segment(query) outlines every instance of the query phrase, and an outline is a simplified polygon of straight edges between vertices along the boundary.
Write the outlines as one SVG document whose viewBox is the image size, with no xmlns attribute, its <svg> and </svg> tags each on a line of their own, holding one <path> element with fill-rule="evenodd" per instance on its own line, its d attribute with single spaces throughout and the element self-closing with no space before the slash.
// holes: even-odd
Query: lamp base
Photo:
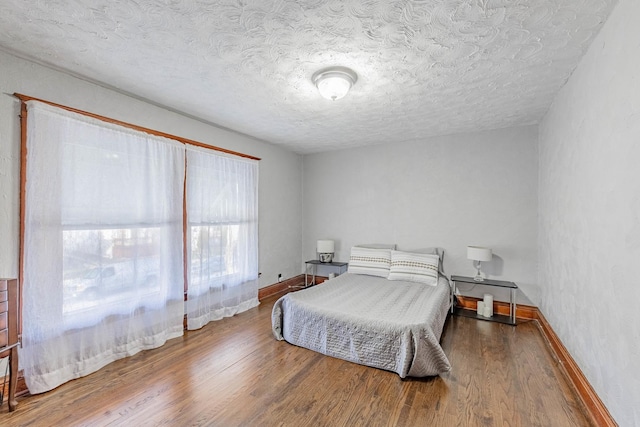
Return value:
<svg viewBox="0 0 640 427">
<path fill-rule="evenodd" d="M 485 276 L 481 271 L 481 261 L 475 261 L 475 267 L 477 271 L 475 276 L 474 277 L 474 281 L 480 282 L 484 281 L 485 277 Z"/>
<path fill-rule="evenodd" d="M 323 263 L 331 263 L 333 259 L 333 253 L 319 253 L 319 261 Z"/>
</svg>

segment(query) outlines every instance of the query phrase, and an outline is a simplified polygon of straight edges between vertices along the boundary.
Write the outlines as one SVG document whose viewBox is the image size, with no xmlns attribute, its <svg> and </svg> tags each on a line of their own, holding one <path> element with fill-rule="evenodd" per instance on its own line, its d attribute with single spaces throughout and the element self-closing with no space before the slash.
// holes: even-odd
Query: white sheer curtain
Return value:
<svg viewBox="0 0 640 427">
<path fill-rule="evenodd" d="M 27 164 L 23 293 L 23 336 L 20 362 L 31 394 L 47 391 L 67 381 L 93 372 L 114 360 L 162 345 L 168 339 L 182 335 L 184 310 L 183 227 L 184 148 L 182 144 L 110 124 L 36 102 L 28 101 Z"/>
<path fill-rule="evenodd" d="M 187 240 L 188 279 L 187 318 L 188 329 L 198 329 L 210 321 L 233 315 L 258 305 L 258 161 L 232 157 L 195 147 L 187 147 L 187 219 L 188 223 Z"/>
</svg>

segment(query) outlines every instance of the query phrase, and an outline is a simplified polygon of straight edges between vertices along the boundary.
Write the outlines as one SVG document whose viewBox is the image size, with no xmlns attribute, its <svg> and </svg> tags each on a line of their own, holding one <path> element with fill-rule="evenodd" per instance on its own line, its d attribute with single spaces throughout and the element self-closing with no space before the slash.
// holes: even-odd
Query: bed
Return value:
<svg viewBox="0 0 640 427">
<path fill-rule="evenodd" d="M 319 285 L 285 295 L 274 304 L 272 315 L 272 329 L 276 338 L 326 355 L 369 366 L 395 372 L 402 378 L 432 376 L 450 371 L 450 364 L 439 342 L 450 305 L 450 290 L 447 278 L 437 273 L 436 279 L 429 285 L 411 280 L 391 280 L 387 277 L 368 274 L 354 274 L 359 269 L 354 265 L 348 272 Z"/>
</svg>

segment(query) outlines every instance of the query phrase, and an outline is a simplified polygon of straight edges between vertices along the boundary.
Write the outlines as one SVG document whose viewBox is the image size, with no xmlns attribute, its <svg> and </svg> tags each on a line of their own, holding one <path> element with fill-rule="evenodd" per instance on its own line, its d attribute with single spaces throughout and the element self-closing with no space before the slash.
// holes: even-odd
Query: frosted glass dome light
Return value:
<svg viewBox="0 0 640 427">
<path fill-rule="evenodd" d="M 319 93 L 325 98 L 334 101 L 342 98 L 346 95 L 357 80 L 357 76 L 355 72 L 348 68 L 344 67 L 330 67 L 317 72 L 312 76 L 312 80 L 318 89 Z"/>
</svg>

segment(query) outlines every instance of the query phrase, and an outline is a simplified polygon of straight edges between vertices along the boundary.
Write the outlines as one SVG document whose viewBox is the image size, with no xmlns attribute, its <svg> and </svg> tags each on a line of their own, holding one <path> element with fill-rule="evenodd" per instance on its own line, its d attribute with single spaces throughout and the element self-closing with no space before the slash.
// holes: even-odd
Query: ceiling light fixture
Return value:
<svg viewBox="0 0 640 427">
<path fill-rule="evenodd" d="M 357 80 L 357 76 L 354 71 L 346 67 L 337 66 L 324 69 L 317 72 L 312 76 L 312 80 L 318 89 L 319 93 L 325 98 L 334 101 L 343 97 L 346 95 Z"/>
</svg>

